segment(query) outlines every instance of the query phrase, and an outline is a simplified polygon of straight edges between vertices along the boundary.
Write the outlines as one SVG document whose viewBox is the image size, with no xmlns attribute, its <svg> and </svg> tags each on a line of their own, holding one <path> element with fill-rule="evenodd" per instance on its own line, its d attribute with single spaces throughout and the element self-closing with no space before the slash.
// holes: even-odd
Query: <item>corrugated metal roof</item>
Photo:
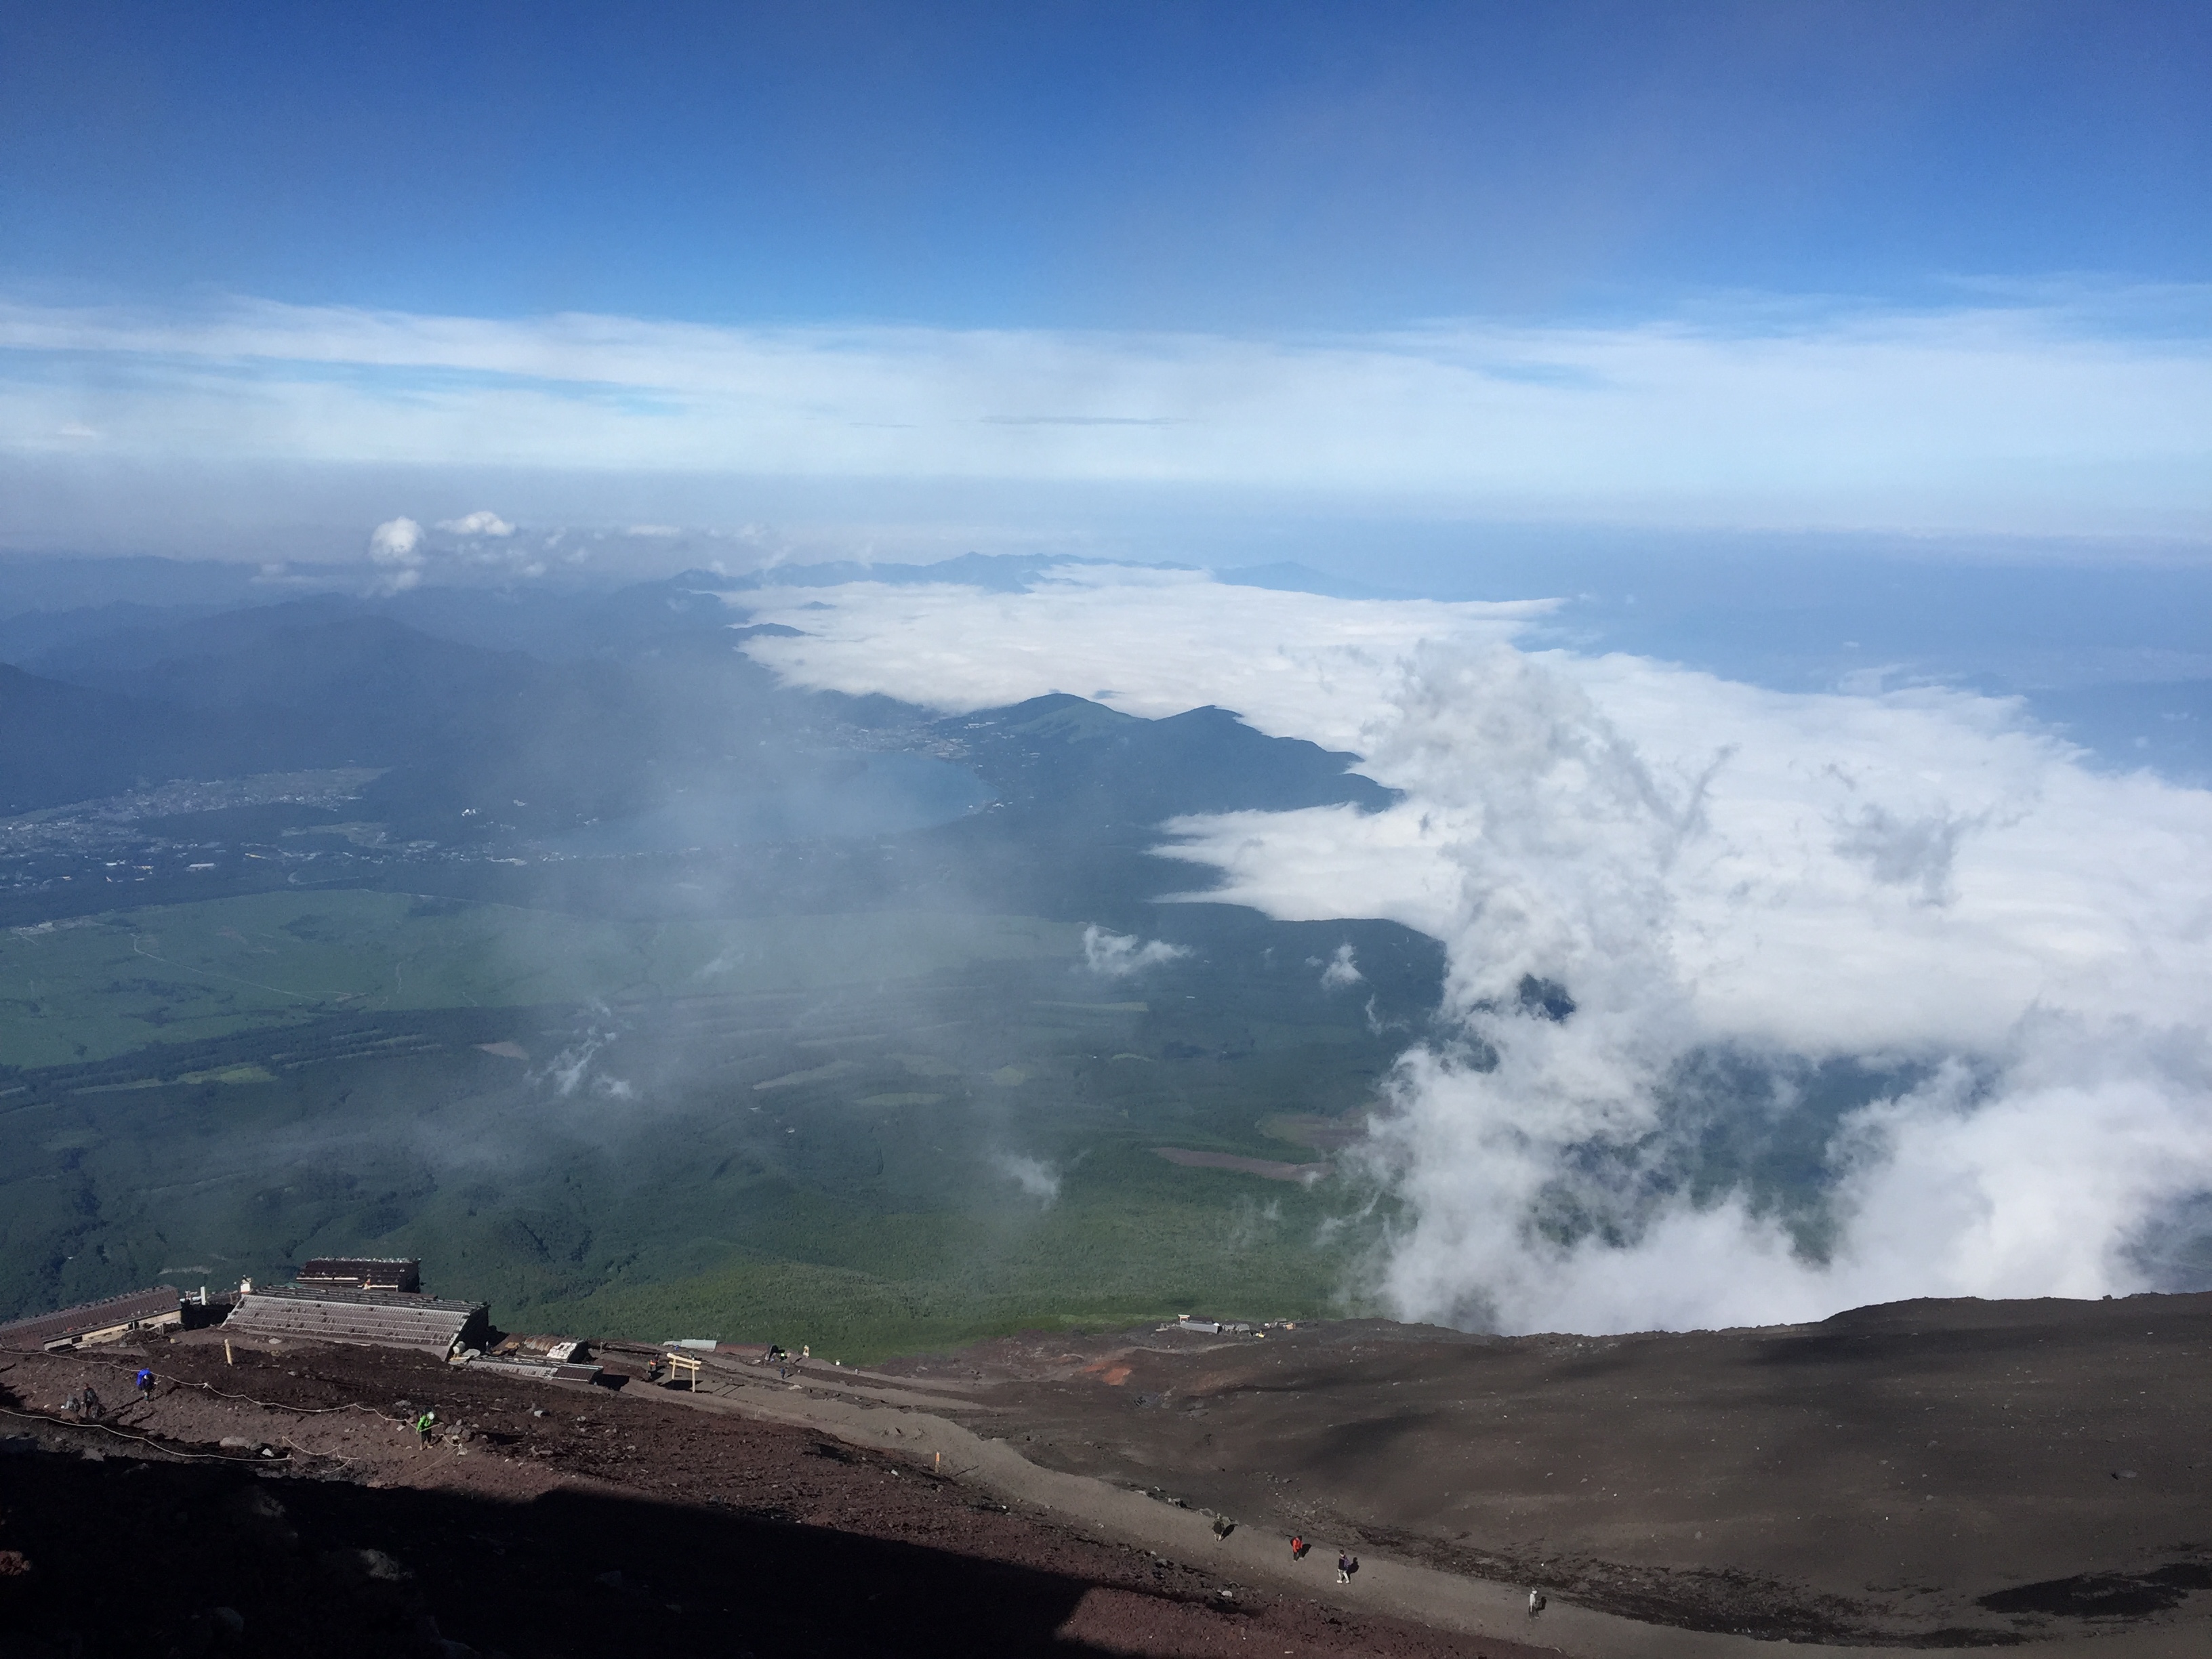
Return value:
<svg viewBox="0 0 2212 1659">
<path fill-rule="evenodd" d="M 381 1288 L 325 1285 L 258 1285 L 247 1295 L 247 1299 L 265 1297 L 337 1305 L 378 1306 L 457 1311 L 488 1310 L 489 1304 L 437 1298 L 425 1294 Z"/>
<path fill-rule="evenodd" d="M 246 1334 L 317 1340 L 361 1345 L 410 1347 L 446 1355 L 471 1335 L 480 1340 L 487 1330 L 488 1304 L 440 1299 L 408 1292 L 317 1285 L 293 1285 L 257 1289 L 243 1297 L 224 1327 Z"/>
<path fill-rule="evenodd" d="M 349 1283 L 368 1287 L 392 1289 L 411 1292 L 420 1290 L 420 1260 L 416 1258 L 313 1258 L 301 1266 L 297 1275 L 303 1283 L 313 1281 Z"/>
<path fill-rule="evenodd" d="M 155 1286 L 0 1326 L 0 1347 L 33 1348 L 93 1332 L 180 1314 L 181 1295 L 173 1286 Z"/>
<path fill-rule="evenodd" d="M 482 1368 L 511 1375 L 548 1380 L 594 1382 L 601 1376 L 603 1368 L 592 1363 L 559 1362 L 520 1355 L 483 1355 L 470 1362 L 471 1368 Z"/>
</svg>

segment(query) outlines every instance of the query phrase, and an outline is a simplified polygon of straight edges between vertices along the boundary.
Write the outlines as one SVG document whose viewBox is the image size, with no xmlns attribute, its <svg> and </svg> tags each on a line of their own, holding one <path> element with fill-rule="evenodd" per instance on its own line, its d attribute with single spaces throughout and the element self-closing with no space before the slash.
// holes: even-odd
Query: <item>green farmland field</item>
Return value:
<svg viewBox="0 0 2212 1659">
<path fill-rule="evenodd" d="M 0 934 L 0 1318 L 162 1279 L 186 1285 L 285 1275 L 313 1254 L 420 1255 L 433 1290 L 487 1299 L 506 1328 L 778 1340 L 855 1361 L 1024 1328 L 1097 1327 L 1193 1310 L 1291 1318 L 1356 1307 L 1383 1219 L 1370 1190 L 1340 1172 L 1310 1184 L 1167 1162 L 1157 1146 L 1299 1162 L 1351 1136 L 1405 1038 L 1370 1000 L 1328 994 L 1308 960 L 1338 939 L 1186 908 L 1189 956 L 1128 977 L 1086 967 L 1079 926 L 1034 918 L 915 912 L 639 921 L 367 891 L 318 890 L 146 908 Z M 1389 936 L 1362 947 L 1380 976 Z"/>
<path fill-rule="evenodd" d="M 926 912 L 631 922 L 368 890 L 325 890 L 305 894 L 269 893 L 92 916 L 0 932 L 0 1066 L 32 1067 L 106 1058 L 154 1042 L 180 1042 L 301 1022 L 330 1012 L 584 1003 L 848 984 L 926 975 L 974 961 L 1074 957 L 1081 930 L 1068 924 L 1028 918 Z"/>
</svg>

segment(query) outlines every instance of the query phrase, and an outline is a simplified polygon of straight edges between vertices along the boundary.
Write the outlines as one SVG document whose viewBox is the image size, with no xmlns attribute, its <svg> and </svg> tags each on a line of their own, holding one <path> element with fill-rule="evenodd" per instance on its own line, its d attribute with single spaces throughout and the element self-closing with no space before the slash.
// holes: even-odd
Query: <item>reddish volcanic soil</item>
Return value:
<svg viewBox="0 0 2212 1659">
<path fill-rule="evenodd" d="M 129 1398 L 140 1350 L 0 1356 L 0 1658 L 244 1655 L 598 1656 L 613 1650 L 724 1655 L 1396 1655 L 1527 1659 L 1542 1647 L 1593 1659 L 1753 1659 L 1753 1638 L 1875 1648 L 2036 1644 L 2129 1659 L 2212 1650 L 2212 1295 L 2085 1303 L 1913 1303 L 1856 1311 L 1814 1326 L 1666 1336 L 1496 1339 L 1364 1321 L 1244 1335 L 1173 1331 L 1013 1340 L 867 1370 L 711 1352 L 697 1395 L 644 1382 L 645 1349 L 611 1348 L 621 1388 L 532 1381 L 386 1350 L 236 1341 L 229 1364 L 220 1330 L 148 1343 L 157 1396 Z M 104 1400 L 100 1422 L 62 1422 L 64 1400 L 90 1382 Z M 1340 1547 L 1368 1558 L 1349 1587 L 1333 1583 Z M 425 1448 L 404 1423 L 428 1408 L 442 1437 Z M 1522 1601 L 1530 1584 L 1552 1598 L 1540 1620 Z M 1297 1531 L 1314 1549 L 1292 1564 L 1284 1541 Z"/>
<path fill-rule="evenodd" d="M 135 1348 L 3 1358 L 0 1476 L 0 1656 L 391 1655 L 815 1654 L 1521 1656 L 1528 1650 L 1315 1603 L 1075 1532 L 935 1473 L 921 1460 L 850 1447 L 815 1431 L 684 1409 L 635 1380 L 623 1389 L 532 1382 L 387 1351 L 288 1344 L 279 1354 L 237 1344 L 232 1366 L 214 1332 Z M 56 1422 L 66 1396 L 91 1383 L 110 1415 L 99 1427 Z M 425 1449 L 402 1421 L 428 1408 L 453 1437 Z M 144 1362 L 162 1379 L 151 1403 L 131 1400 L 131 1373 Z"/>
<path fill-rule="evenodd" d="M 883 1369 L 990 1384 L 975 1397 L 1001 1408 L 989 1427 L 1035 1462 L 1202 1506 L 1279 1534 L 1297 1528 L 1333 1550 L 1340 1540 L 1466 1575 L 1548 1588 L 1555 1601 L 1692 1630 L 1816 1642 L 1947 1645 L 2046 1639 L 2136 1629 L 2193 1630 L 2212 1654 L 2212 1294 L 2081 1302 L 1917 1302 L 1857 1310 L 1814 1326 L 1670 1335 L 1501 1339 L 1362 1321 L 1238 1337 L 1170 1332 L 1079 1340 L 1039 1336 Z"/>
</svg>

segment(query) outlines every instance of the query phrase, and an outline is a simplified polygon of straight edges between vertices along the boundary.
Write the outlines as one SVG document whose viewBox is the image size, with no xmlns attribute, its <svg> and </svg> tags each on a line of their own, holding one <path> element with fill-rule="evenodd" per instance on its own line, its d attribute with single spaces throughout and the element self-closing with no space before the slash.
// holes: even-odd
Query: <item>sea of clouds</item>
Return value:
<svg viewBox="0 0 2212 1659">
<path fill-rule="evenodd" d="M 1760 690 L 1646 659 L 1527 649 L 1515 642 L 1543 605 L 1352 601 L 1224 586 L 1199 573 L 1070 566 L 1024 593 L 866 584 L 745 596 L 756 618 L 802 630 L 746 646 L 793 683 L 969 710 L 1060 690 L 1149 716 L 1216 703 L 1264 732 L 1357 752 L 1359 769 L 1403 794 L 1379 814 L 1336 807 L 1189 818 L 1164 827 L 1164 851 L 1217 873 L 1208 894 L 1289 920 L 1388 917 L 1442 939 L 1449 958 L 1443 1018 L 1402 1058 L 1370 1139 L 1370 1168 L 1403 1201 L 1380 1286 L 1400 1316 L 1518 1330 L 1686 1328 L 1805 1320 L 1859 1304 L 1926 1295 L 2088 1297 L 2146 1287 L 2155 1274 L 2144 1243 L 2212 1188 L 2212 793 L 2099 770 L 2007 702 L 1936 688 L 1809 696 Z M 1719 1056 L 1734 1083 L 1721 1110 L 1785 1115 L 1823 1061 L 1885 1081 L 1822 1128 L 1816 1218 L 1754 1188 L 1658 1179 L 1712 1121 L 1682 1105 Z"/>
<path fill-rule="evenodd" d="M 499 319 L 297 305 L 240 296 L 175 308 L 43 304 L 0 290 L 0 470 L 18 494 L 52 502 L 52 536 L 128 511 L 100 497 L 179 488 L 156 467 L 239 469 L 286 497 L 318 469 L 370 467 L 513 469 L 609 477 L 1028 481 L 1158 489 L 1251 489 L 1467 509 L 1494 520 L 1976 533 L 2203 536 L 2212 361 L 2197 324 L 2202 289 L 2084 289 L 1909 312 L 1735 295 L 1689 317 L 1553 326 L 1468 319 L 1325 337 L 843 325 L 744 329 L 604 314 Z M 38 484 L 38 480 L 130 477 L 129 488 Z"/>
</svg>

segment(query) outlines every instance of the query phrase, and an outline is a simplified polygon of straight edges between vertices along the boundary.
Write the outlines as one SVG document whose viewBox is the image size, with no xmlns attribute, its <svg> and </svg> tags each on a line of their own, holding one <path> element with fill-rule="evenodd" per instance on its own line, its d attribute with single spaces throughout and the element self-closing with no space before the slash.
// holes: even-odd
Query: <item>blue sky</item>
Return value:
<svg viewBox="0 0 2212 1659">
<path fill-rule="evenodd" d="M 1683 561 L 1683 538 L 1798 539 L 1869 538 L 1923 556 L 2205 563 L 2212 540 L 2212 9 L 2199 3 L 1225 3 L 9 8 L 0 29 L 0 548 L 357 560 L 374 523 L 493 510 L 520 524 L 675 524 L 745 536 L 764 553 L 900 557 L 1044 548 L 1218 562 L 1261 544 L 1382 580 L 1423 561 L 1436 589 L 1485 538 L 1644 537 L 1630 559 Z"/>
<path fill-rule="evenodd" d="M 736 324 L 870 319 L 963 326 L 1199 330 L 1368 329 L 1439 317 L 1643 317 L 1742 292 L 1920 305 L 2078 278 L 2124 285 L 2212 281 L 2212 131 L 2203 90 L 2212 65 L 2212 9 L 2197 3 L 1856 3 L 1317 5 L 1270 3 L 276 7 L 214 4 L 9 8 L 0 88 L 0 278 L 19 295 L 167 302 L 203 289 L 281 301 L 505 317 L 573 310 Z"/>
</svg>

